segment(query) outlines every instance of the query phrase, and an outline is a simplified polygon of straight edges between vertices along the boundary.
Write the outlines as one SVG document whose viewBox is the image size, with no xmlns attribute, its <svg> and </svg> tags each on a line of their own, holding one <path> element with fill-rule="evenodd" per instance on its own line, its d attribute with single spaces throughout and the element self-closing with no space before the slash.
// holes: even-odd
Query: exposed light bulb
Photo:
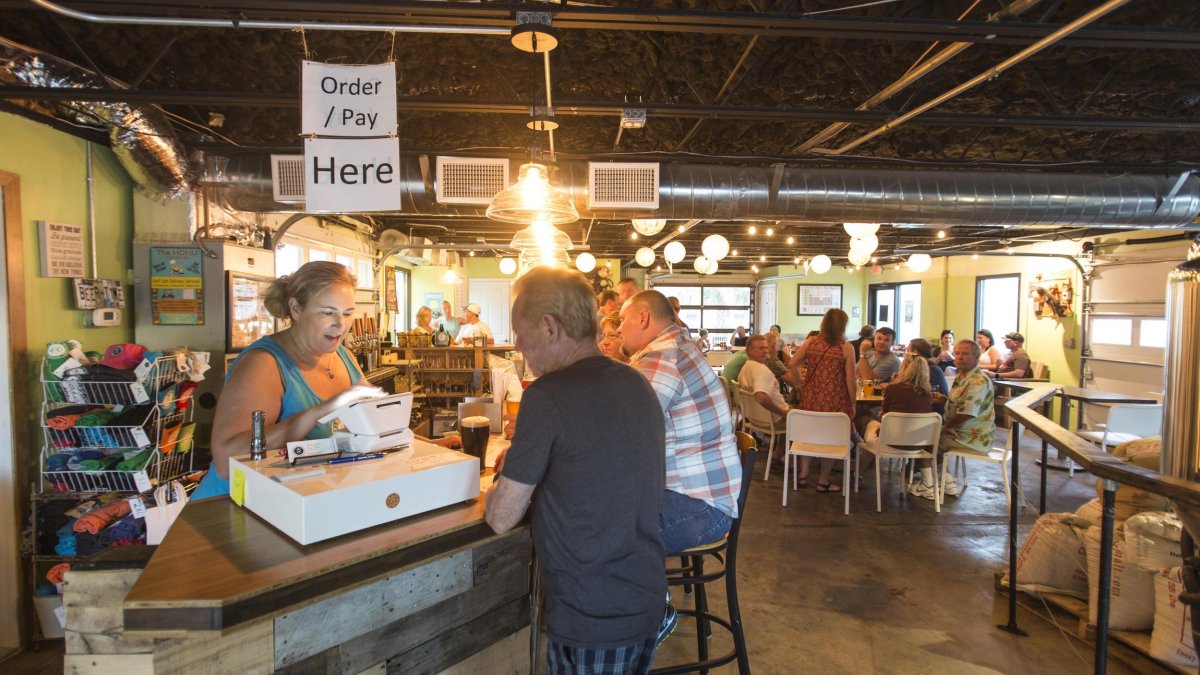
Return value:
<svg viewBox="0 0 1200 675">
<path fill-rule="evenodd" d="M 682 233 L 686 231 L 686 226 L 681 224 L 678 228 L 678 232 Z"/>
<path fill-rule="evenodd" d="M 944 230 L 939 230 L 936 236 L 940 239 L 945 238 L 946 234 Z"/>
<path fill-rule="evenodd" d="M 735 248 L 731 251 L 731 255 L 735 257 L 738 256 L 738 252 Z"/>
<path fill-rule="evenodd" d="M 971 259 L 974 260 L 978 260 L 979 257 L 978 254 L 972 254 Z"/>
<path fill-rule="evenodd" d="M 527 174 L 527 180 L 522 184 L 521 195 L 524 208 L 534 210 L 541 208 L 546 203 L 548 182 L 541 172 L 540 167 L 534 165 L 529 167 Z"/>
<path fill-rule="evenodd" d="M 769 227 L 766 231 L 767 236 L 773 236 L 774 234 L 774 229 Z"/>
<path fill-rule="evenodd" d="M 750 225 L 747 230 L 748 234 L 753 235 L 757 234 L 757 227 L 754 225 Z"/>
<path fill-rule="evenodd" d="M 659 265 L 654 268 L 656 272 L 661 271 L 662 268 L 661 265 Z"/>
<path fill-rule="evenodd" d="M 760 255 L 759 261 L 761 262 L 765 262 L 765 255 Z"/>
<path fill-rule="evenodd" d="M 799 262 L 799 257 L 794 257 L 793 259 L 793 263 L 794 265 L 798 265 L 800 261 Z"/>
<path fill-rule="evenodd" d="M 751 266 L 751 270 L 755 273 L 759 272 L 759 268 L 755 265 L 752 264 Z"/>
<path fill-rule="evenodd" d="M 613 264 L 611 260 L 607 261 L 606 261 L 605 265 L 606 267 L 611 269 Z"/>
<path fill-rule="evenodd" d="M 794 238 L 793 236 L 789 236 L 786 241 L 786 243 L 790 245 L 795 243 L 794 242 Z"/>
<path fill-rule="evenodd" d="M 1005 251 L 1007 255 L 1012 255 L 1014 252 L 1013 248 L 1011 246 L 1007 247 L 1006 247 Z"/>
<path fill-rule="evenodd" d="M 473 250 L 472 249 L 469 253 L 469 256 L 474 257 L 476 254 L 477 253 Z"/>
<path fill-rule="evenodd" d="M 637 232 L 631 232 L 630 235 L 630 239 L 633 240 L 637 240 L 639 236 Z"/>
</svg>

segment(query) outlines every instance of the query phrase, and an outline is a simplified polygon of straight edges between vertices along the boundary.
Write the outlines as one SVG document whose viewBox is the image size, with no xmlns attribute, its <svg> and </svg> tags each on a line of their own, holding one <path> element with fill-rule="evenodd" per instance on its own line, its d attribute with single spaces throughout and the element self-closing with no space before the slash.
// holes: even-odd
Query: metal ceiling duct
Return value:
<svg viewBox="0 0 1200 675">
<path fill-rule="evenodd" d="M 963 171 L 910 171 L 785 168 L 686 164 L 660 165 L 660 208 L 652 213 L 588 210 L 586 195 L 588 165 L 585 161 L 560 162 L 553 183 L 571 194 L 582 217 L 608 218 L 649 217 L 674 219 L 743 220 L 766 219 L 833 223 L 872 222 L 934 226 L 1021 226 L 1118 228 L 1190 226 L 1200 212 L 1200 176 L 1173 177 L 1146 175 L 1111 176 L 1071 174 Z M 265 158 L 243 156 L 231 158 L 228 173 L 231 183 L 222 198 L 233 208 L 252 212 L 297 211 L 297 206 L 273 202 L 269 161 Z M 402 155 L 397 179 L 403 205 L 398 215 L 425 216 L 448 215 L 483 216 L 483 208 L 437 203 L 432 177 L 425 181 L 417 155 Z"/>
<path fill-rule="evenodd" d="M 50 105 L 29 101 L 14 101 L 16 105 L 76 124 L 108 131 L 112 150 L 126 171 L 137 184 L 153 193 L 177 196 L 189 191 L 191 182 L 185 152 L 165 114 L 156 107 L 104 102 L 58 101 Z M 0 37 L 0 81 L 6 84 L 43 87 L 127 87 L 122 83 L 104 78 L 81 66 Z"/>
</svg>

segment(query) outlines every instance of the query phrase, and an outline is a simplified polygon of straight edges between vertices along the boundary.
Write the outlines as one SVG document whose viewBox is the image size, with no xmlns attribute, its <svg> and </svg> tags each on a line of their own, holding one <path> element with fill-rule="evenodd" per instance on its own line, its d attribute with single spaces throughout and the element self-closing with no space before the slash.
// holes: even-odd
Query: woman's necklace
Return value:
<svg viewBox="0 0 1200 675">
<path fill-rule="evenodd" d="M 332 359 L 327 358 L 324 367 L 327 373 L 329 379 L 332 380 L 336 377 L 332 368 L 329 363 Z M 330 355 L 330 357 L 336 356 L 336 352 Z"/>
</svg>

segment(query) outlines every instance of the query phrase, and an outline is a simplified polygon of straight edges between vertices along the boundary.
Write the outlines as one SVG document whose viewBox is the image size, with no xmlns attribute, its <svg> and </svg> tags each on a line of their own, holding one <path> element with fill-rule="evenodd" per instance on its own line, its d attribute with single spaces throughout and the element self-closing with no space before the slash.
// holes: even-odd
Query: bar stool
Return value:
<svg viewBox="0 0 1200 675">
<path fill-rule="evenodd" d="M 737 500 L 739 516 L 733 520 L 728 534 L 718 541 L 688 549 L 680 554 L 683 566 L 667 570 L 668 586 L 683 586 L 686 592 L 695 591 L 695 610 L 678 609 L 678 615 L 695 617 L 697 630 L 697 661 L 650 670 L 652 675 L 665 675 L 689 672 L 704 672 L 737 660 L 739 674 L 748 675 L 750 671 L 736 585 L 736 564 L 739 535 L 756 455 L 756 443 L 753 437 L 743 432 L 737 432 L 737 440 L 742 466 L 742 481 Z M 716 616 L 709 611 L 705 585 L 724 578 L 729 615 L 728 619 Z M 711 636 L 711 627 L 714 623 L 730 631 L 734 645 L 733 651 L 720 657 L 708 658 L 708 640 Z M 711 556 L 724 565 L 717 571 L 705 572 L 703 564 L 706 556 Z"/>
</svg>

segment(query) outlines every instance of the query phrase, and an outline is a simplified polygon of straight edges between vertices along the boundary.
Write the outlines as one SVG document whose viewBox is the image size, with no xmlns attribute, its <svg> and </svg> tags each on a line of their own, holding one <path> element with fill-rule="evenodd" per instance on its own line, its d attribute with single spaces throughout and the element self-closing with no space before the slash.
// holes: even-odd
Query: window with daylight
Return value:
<svg viewBox="0 0 1200 675">
<path fill-rule="evenodd" d="M 690 327 L 693 338 L 698 337 L 698 330 L 703 329 L 708 331 L 711 345 L 729 341 L 737 326 L 751 327 L 753 288 L 748 285 L 656 285 L 655 289 L 670 297 L 677 297 L 680 302 L 680 319 Z"/>
<path fill-rule="evenodd" d="M 1003 351 L 1002 336 L 1019 330 L 1020 286 L 1020 275 L 1003 275 L 1000 276 L 977 277 L 975 330 L 988 329 L 995 337 L 998 347 Z"/>
</svg>

